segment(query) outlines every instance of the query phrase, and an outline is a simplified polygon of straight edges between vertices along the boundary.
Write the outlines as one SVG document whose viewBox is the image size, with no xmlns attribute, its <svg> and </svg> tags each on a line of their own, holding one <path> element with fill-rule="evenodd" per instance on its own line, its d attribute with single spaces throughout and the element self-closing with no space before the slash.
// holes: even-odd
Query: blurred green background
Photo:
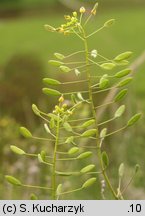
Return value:
<svg viewBox="0 0 145 216">
<path fill-rule="evenodd" d="M 77 38 L 49 33 L 43 29 L 44 24 L 48 24 L 58 26 L 63 22 L 63 14 L 68 14 L 80 5 L 88 6 L 92 6 L 95 1 L 90 1 L 86 0 L 76 1 L 70 0 L 68 6 L 68 1 L 64 0 L 0 0 L 0 98 L 0 199 L 29 199 L 29 195 L 33 191 L 14 188 L 7 184 L 4 179 L 4 174 L 10 174 L 18 177 L 24 181 L 31 184 L 46 184 L 49 174 L 46 167 L 38 165 L 37 160 L 29 160 L 15 156 L 9 149 L 10 145 L 16 145 L 32 152 L 39 151 L 43 146 L 30 141 L 22 139 L 19 134 L 19 126 L 23 125 L 33 131 L 38 135 L 43 133 L 43 123 L 32 114 L 31 107 L 32 103 L 38 104 L 42 109 L 51 111 L 55 101 L 51 98 L 44 97 L 41 92 L 42 84 L 42 78 L 46 76 L 53 77 L 54 73 L 48 65 L 48 61 L 52 56 L 54 52 L 66 53 L 70 53 L 78 49 L 82 50 L 82 45 Z M 117 187 L 117 170 L 120 163 L 124 161 L 126 168 L 126 174 L 124 180 L 124 185 L 128 182 L 132 173 L 136 163 L 140 164 L 141 168 L 133 182 L 127 191 L 125 199 L 145 199 L 145 121 L 144 117 L 145 103 L 144 99 L 145 91 L 144 83 L 145 77 L 145 61 L 137 69 L 135 74 L 133 83 L 129 86 L 129 95 L 125 102 L 128 107 L 126 114 L 123 121 L 110 126 L 113 129 L 117 128 L 132 115 L 136 112 L 143 111 L 143 118 L 134 128 L 116 135 L 106 141 L 106 146 L 110 159 L 110 166 L 108 172 L 114 185 Z M 101 26 L 107 20 L 111 18 L 116 18 L 116 24 L 111 28 L 100 32 L 89 41 L 91 49 L 97 49 L 102 54 L 112 58 L 119 53 L 129 50 L 135 52 L 131 61 L 134 62 L 145 50 L 145 0 L 100 0 L 99 10 L 96 17 L 89 26 L 90 29 Z M 93 188 L 77 194 L 77 199 L 101 199 L 100 195 Z M 47 192 L 39 191 L 38 189 L 37 193 L 41 199 L 49 199 Z M 72 179 L 74 186 L 77 184 L 76 180 Z M 58 75 L 58 79 L 63 79 L 62 75 Z M 113 108 L 108 110 L 111 116 Z M 46 142 L 43 147 L 47 148 Z"/>
</svg>

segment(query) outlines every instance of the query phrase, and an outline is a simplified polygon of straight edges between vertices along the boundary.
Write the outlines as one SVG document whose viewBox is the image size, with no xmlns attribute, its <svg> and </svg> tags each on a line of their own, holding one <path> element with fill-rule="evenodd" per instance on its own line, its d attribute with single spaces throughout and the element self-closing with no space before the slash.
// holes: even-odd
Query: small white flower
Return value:
<svg viewBox="0 0 145 216">
<path fill-rule="evenodd" d="M 97 54 L 97 49 L 96 51 L 95 49 L 91 51 L 91 57 L 96 58 L 98 53 Z"/>
</svg>

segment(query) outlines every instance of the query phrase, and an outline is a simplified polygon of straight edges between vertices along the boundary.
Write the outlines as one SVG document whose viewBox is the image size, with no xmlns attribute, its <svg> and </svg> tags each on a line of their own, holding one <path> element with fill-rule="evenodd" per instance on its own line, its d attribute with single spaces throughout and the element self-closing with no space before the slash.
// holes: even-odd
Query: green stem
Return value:
<svg viewBox="0 0 145 216">
<path fill-rule="evenodd" d="M 41 186 L 27 185 L 23 185 L 25 184 L 21 185 L 21 186 L 29 188 L 41 189 L 48 190 L 52 190 L 52 188 L 45 187 Z"/>
<path fill-rule="evenodd" d="M 97 132 L 96 135 L 97 152 L 99 161 L 101 168 L 102 173 L 107 184 L 109 189 L 110 189 L 111 192 L 115 199 L 118 199 L 116 194 L 107 175 L 106 171 L 105 171 L 102 159 L 102 154 L 100 145 L 99 141 L 99 137 L 98 126 L 96 112 L 94 105 L 93 98 L 93 94 L 91 86 L 91 75 L 88 65 L 90 64 L 89 59 L 89 53 L 87 41 L 87 38 L 84 31 L 84 36 L 85 40 L 84 41 L 85 49 L 86 65 L 86 69 L 88 81 L 89 98 L 91 103 L 91 106 L 93 114 L 94 120 L 95 118 Z M 89 37 L 96 33 L 97 31 L 93 33 L 88 36 Z M 100 30 L 103 28 L 99 29 Z"/>
<path fill-rule="evenodd" d="M 52 176 L 52 193 L 51 195 L 53 200 L 56 200 L 57 199 L 56 194 L 56 169 L 57 153 L 57 149 L 59 142 L 59 134 L 60 126 L 60 122 L 59 113 L 58 116 L 56 130 L 56 138 L 53 157 L 53 161 Z"/>
</svg>

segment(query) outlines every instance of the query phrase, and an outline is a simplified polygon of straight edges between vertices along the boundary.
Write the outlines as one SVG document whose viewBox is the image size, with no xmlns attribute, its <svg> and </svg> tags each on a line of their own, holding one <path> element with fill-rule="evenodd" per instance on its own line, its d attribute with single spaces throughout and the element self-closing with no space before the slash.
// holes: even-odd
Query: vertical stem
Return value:
<svg viewBox="0 0 145 216">
<path fill-rule="evenodd" d="M 91 85 L 91 76 L 89 64 L 90 64 L 89 61 L 89 52 L 88 47 L 87 38 L 85 34 L 85 32 L 83 29 L 84 42 L 85 50 L 86 66 L 86 70 L 88 81 L 89 98 L 89 99 L 91 103 L 92 113 L 95 120 L 96 130 L 97 130 L 96 135 L 97 153 L 99 162 L 101 167 L 102 173 L 107 184 L 109 189 L 110 189 L 111 192 L 115 199 L 118 199 L 116 194 L 107 175 L 106 171 L 105 171 L 103 163 L 102 158 L 101 148 L 99 140 L 99 133 L 98 128 L 97 117 L 95 108 L 93 100 L 93 97 Z"/>
<path fill-rule="evenodd" d="M 52 175 L 52 179 L 51 177 L 52 181 L 52 192 L 51 196 L 53 200 L 56 200 L 56 172 L 55 174 L 56 170 L 56 158 L 57 148 L 59 141 L 59 134 L 60 126 L 60 122 L 59 113 L 58 116 L 56 130 L 56 138 L 54 150 L 53 157 L 53 162 Z"/>
</svg>

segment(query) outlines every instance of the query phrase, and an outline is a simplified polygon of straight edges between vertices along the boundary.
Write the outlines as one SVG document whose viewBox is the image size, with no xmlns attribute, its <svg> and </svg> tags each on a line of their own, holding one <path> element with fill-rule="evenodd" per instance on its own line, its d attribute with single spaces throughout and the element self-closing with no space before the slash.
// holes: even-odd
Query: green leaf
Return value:
<svg viewBox="0 0 145 216">
<path fill-rule="evenodd" d="M 96 167 L 95 166 L 94 164 L 89 164 L 91 165 L 88 165 L 81 169 L 80 172 L 84 174 L 85 173 L 89 172 Z"/>
<path fill-rule="evenodd" d="M 115 113 L 114 117 L 117 118 L 121 116 L 122 116 L 123 112 L 124 114 L 125 109 L 125 105 L 121 105 L 117 110 Z"/>
<path fill-rule="evenodd" d="M 136 114 L 128 121 L 127 126 L 131 126 L 135 124 L 141 117 L 141 115 L 143 114 L 139 113 L 137 114 Z"/>
<path fill-rule="evenodd" d="M 12 145 L 11 144 L 10 148 L 13 152 L 19 155 L 25 155 L 26 154 L 25 151 L 24 151 L 16 146 Z"/>
<path fill-rule="evenodd" d="M 124 163 L 121 163 L 118 170 L 118 174 L 120 178 L 122 178 L 124 174 L 124 168 L 125 170 Z"/>
<path fill-rule="evenodd" d="M 116 73 L 115 76 L 117 78 L 121 78 L 125 76 L 126 76 L 132 72 L 132 70 L 130 69 L 125 69 L 123 70 L 122 70 Z"/>
<path fill-rule="evenodd" d="M 127 89 L 124 89 L 120 91 L 119 92 L 115 97 L 114 101 L 117 102 L 124 98 L 126 95 L 128 91 Z"/>
<path fill-rule="evenodd" d="M 38 200 L 38 198 L 33 192 L 30 196 L 30 199 L 33 200 Z"/>
<path fill-rule="evenodd" d="M 70 124 L 68 122 L 64 122 L 63 127 L 64 127 L 66 131 L 71 132 L 72 132 L 72 128 Z"/>
<path fill-rule="evenodd" d="M 63 60 L 65 57 L 63 54 L 59 53 L 54 53 L 54 56 L 58 59 Z"/>
<path fill-rule="evenodd" d="M 114 60 L 116 61 L 120 61 L 125 60 L 131 57 L 133 53 L 129 51 L 122 53 L 117 56 L 116 56 Z"/>
<path fill-rule="evenodd" d="M 96 120 L 92 119 L 90 120 L 89 120 L 85 122 L 81 125 L 81 127 L 86 128 L 95 123 L 95 121 Z"/>
<path fill-rule="evenodd" d="M 96 178 L 93 177 L 93 178 L 88 179 L 82 186 L 82 188 L 87 188 L 91 186 L 96 182 Z"/>
<path fill-rule="evenodd" d="M 109 159 L 107 154 L 104 150 L 104 152 L 102 152 L 102 160 L 105 167 L 105 168 L 108 167 L 109 163 Z"/>
<path fill-rule="evenodd" d="M 115 19 L 111 19 L 107 21 L 104 23 L 105 28 L 106 27 L 109 27 L 113 25 L 115 23 Z"/>
<path fill-rule="evenodd" d="M 124 79 L 117 84 L 117 87 L 122 87 L 129 84 L 133 79 L 132 77 L 127 77 L 129 78 Z"/>
<path fill-rule="evenodd" d="M 69 67 L 65 66 L 63 66 L 63 65 L 59 67 L 61 71 L 67 73 L 71 71 L 71 69 Z"/>
<path fill-rule="evenodd" d="M 107 128 L 103 128 L 100 133 L 100 138 L 103 139 L 104 139 L 107 133 Z"/>
<path fill-rule="evenodd" d="M 107 70 L 111 70 L 117 65 L 113 63 L 104 63 L 100 65 L 101 68 Z"/>
<path fill-rule="evenodd" d="M 82 134 L 81 133 L 81 137 L 90 137 L 96 135 L 96 131 L 98 130 L 95 129 L 90 129 L 86 131 Z"/>
<path fill-rule="evenodd" d="M 69 149 L 68 154 L 71 155 L 76 153 L 80 150 L 79 149 L 78 147 L 71 147 L 73 148 Z"/>
<path fill-rule="evenodd" d="M 28 129 L 24 127 L 20 127 L 20 134 L 26 138 L 32 138 L 32 134 L 31 133 Z"/>
<path fill-rule="evenodd" d="M 56 196 L 59 196 L 61 194 L 62 190 L 62 184 L 59 184 L 57 187 L 56 192 Z"/>
<path fill-rule="evenodd" d="M 32 109 L 34 113 L 38 116 L 40 116 L 40 112 L 38 108 L 35 104 L 32 104 Z"/>
<path fill-rule="evenodd" d="M 48 63 L 55 66 L 59 66 L 58 67 L 64 64 L 63 62 L 54 60 L 49 60 L 49 62 Z"/>
<path fill-rule="evenodd" d="M 78 159 L 82 159 L 87 158 L 91 156 L 92 156 L 92 152 L 91 151 L 87 151 L 87 152 L 82 153 L 76 158 Z"/>
<path fill-rule="evenodd" d="M 48 88 L 44 88 L 43 87 L 42 92 L 47 95 L 51 95 L 60 96 L 62 94 L 58 91 L 53 89 Z"/>
<path fill-rule="evenodd" d="M 53 85 L 58 85 L 62 83 L 58 81 L 58 80 L 50 78 L 43 78 L 43 83 Z"/>
<path fill-rule="evenodd" d="M 12 176 L 6 175 L 5 177 L 8 182 L 13 185 L 19 186 L 23 185 L 22 184 L 19 180 Z"/>
</svg>

